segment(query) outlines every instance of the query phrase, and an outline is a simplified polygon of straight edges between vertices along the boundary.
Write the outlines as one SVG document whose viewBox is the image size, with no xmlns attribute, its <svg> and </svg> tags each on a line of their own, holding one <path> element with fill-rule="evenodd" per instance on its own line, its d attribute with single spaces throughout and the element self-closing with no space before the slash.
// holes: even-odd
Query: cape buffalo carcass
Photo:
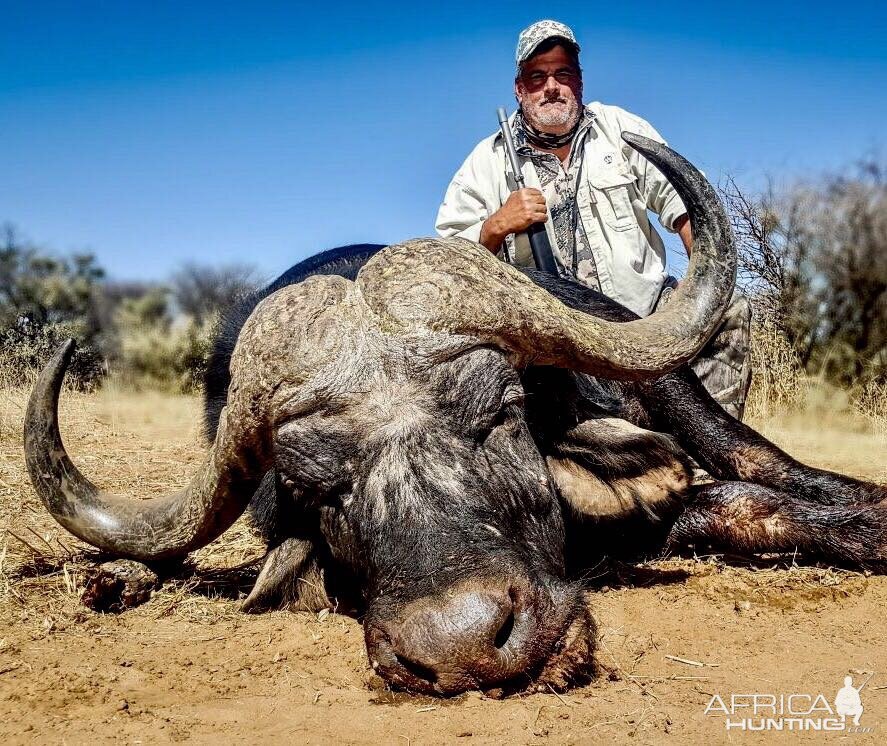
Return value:
<svg viewBox="0 0 887 746">
<path fill-rule="evenodd" d="M 59 350 L 32 392 L 25 423 L 25 451 L 33 484 L 57 522 L 83 540 L 113 555 L 148 562 L 178 558 L 220 536 L 253 502 L 253 514 L 268 540 L 269 552 L 245 608 L 328 606 L 329 584 L 356 590 L 371 666 L 394 687 L 447 695 L 474 688 L 564 687 L 588 674 L 596 636 L 580 582 L 570 579 L 570 564 L 602 534 L 630 545 L 638 518 L 660 525 L 666 548 L 699 542 L 747 552 L 799 550 L 847 562 L 879 567 L 885 558 L 884 488 L 801 465 L 719 408 L 685 364 L 705 344 L 729 302 L 735 279 L 735 253 L 727 219 L 709 184 L 692 166 L 666 147 L 634 135 L 624 137 L 667 175 L 687 205 L 696 241 L 687 276 L 664 311 L 641 320 L 611 300 L 564 279 L 516 270 L 477 245 L 461 239 L 423 239 L 385 248 L 365 245 L 328 252 L 293 268 L 264 292 L 243 302 L 224 320 L 206 383 L 208 455 L 186 489 L 171 495 L 131 501 L 102 492 L 81 474 L 66 455 L 58 429 L 57 400 L 72 344 Z M 688 455 L 718 481 L 694 487 Z"/>
</svg>

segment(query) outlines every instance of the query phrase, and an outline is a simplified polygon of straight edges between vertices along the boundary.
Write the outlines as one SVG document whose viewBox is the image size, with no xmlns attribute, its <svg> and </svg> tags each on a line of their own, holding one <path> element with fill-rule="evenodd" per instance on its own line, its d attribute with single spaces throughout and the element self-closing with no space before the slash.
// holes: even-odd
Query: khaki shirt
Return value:
<svg viewBox="0 0 887 746">
<path fill-rule="evenodd" d="M 649 221 L 647 209 L 657 214 L 665 230 L 674 231 L 674 221 L 687 212 L 680 198 L 662 174 L 642 156 L 621 139 L 620 132 L 627 131 L 664 142 L 658 133 L 644 120 L 620 108 L 593 102 L 585 107 L 595 120 L 584 139 L 577 197 L 580 219 L 595 259 L 596 278 L 588 283 L 642 316 L 652 312 L 666 277 L 666 255 L 662 240 Z M 459 236 L 478 242 L 483 222 L 503 205 L 517 185 L 507 161 L 501 133 L 497 132 L 479 143 L 453 177 L 437 216 L 436 229 L 441 236 Z M 525 233 L 506 238 L 509 257 L 520 266 L 534 267 L 531 249 Z M 540 189 L 540 181 L 531 160 L 519 156 L 525 187 Z M 571 258 L 559 255 L 550 214 L 546 227 L 558 264 L 566 274 L 570 274 Z M 542 191 L 548 201 L 554 197 Z"/>
</svg>

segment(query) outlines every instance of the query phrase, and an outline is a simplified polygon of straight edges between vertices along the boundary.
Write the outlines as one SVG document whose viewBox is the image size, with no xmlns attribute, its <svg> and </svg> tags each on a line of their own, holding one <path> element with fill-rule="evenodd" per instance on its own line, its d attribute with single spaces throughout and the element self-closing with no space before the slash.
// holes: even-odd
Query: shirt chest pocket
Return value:
<svg viewBox="0 0 887 746">
<path fill-rule="evenodd" d="M 637 225 L 637 219 L 634 212 L 632 201 L 635 194 L 636 176 L 627 171 L 616 169 L 602 169 L 588 174 L 587 180 L 590 188 L 592 199 L 595 203 L 602 219 L 613 229 L 619 231 L 625 231 Z"/>
</svg>

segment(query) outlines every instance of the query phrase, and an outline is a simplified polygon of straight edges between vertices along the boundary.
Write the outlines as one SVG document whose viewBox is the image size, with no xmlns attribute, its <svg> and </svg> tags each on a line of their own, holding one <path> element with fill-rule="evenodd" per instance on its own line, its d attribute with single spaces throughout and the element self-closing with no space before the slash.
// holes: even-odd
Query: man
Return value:
<svg viewBox="0 0 887 746">
<path fill-rule="evenodd" d="M 692 250 L 692 230 L 682 201 L 662 174 L 620 138 L 624 130 L 662 141 L 658 133 L 644 120 L 617 107 L 594 102 L 584 106 L 582 73 L 578 57 L 580 48 L 570 27 L 547 19 L 533 24 L 520 33 L 516 54 L 517 72 L 513 86 L 520 109 L 510 119 L 526 188 L 519 190 L 508 163 L 500 132 L 481 141 L 454 176 L 437 215 L 436 228 L 441 236 L 462 236 L 478 242 L 506 260 L 521 266 L 534 266 L 525 228 L 544 221 L 560 273 L 604 293 L 644 317 L 663 305 L 677 282 L 666 274 L 666 253 L 661 239 L 649 220 L 647 210 L 654 212 L 665 229 L 679 234 L 688 253 Z M 746 361 L 750 321 L 749 303 L 739 295 L 726 315 L 725 324 L 693 366 L 715 398 L 735 417 L 741 417 L 751 374 Z"/>
</svg>

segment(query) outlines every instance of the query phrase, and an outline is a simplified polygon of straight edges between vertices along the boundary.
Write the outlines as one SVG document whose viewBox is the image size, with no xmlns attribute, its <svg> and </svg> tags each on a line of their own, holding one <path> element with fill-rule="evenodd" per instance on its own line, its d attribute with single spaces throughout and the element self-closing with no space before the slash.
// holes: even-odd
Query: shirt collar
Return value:
<svg viewBox="0 0 887 746">
<path fill-rule="evenodd" d="M 521 117 L 515 116 L 513 122 L 513 135 L 515 144 L 515 148 L 518 153 L 525 156 L 540 156 L 551 155 L 551 153 L 536 150 L 527 140 Z M 574 137 L 573 144 L 580 142 L 588 130 L 596 122 L 596 114 L 591 111 L 586 107 L 582 107 L 582 119 Z"/>
</svg>

